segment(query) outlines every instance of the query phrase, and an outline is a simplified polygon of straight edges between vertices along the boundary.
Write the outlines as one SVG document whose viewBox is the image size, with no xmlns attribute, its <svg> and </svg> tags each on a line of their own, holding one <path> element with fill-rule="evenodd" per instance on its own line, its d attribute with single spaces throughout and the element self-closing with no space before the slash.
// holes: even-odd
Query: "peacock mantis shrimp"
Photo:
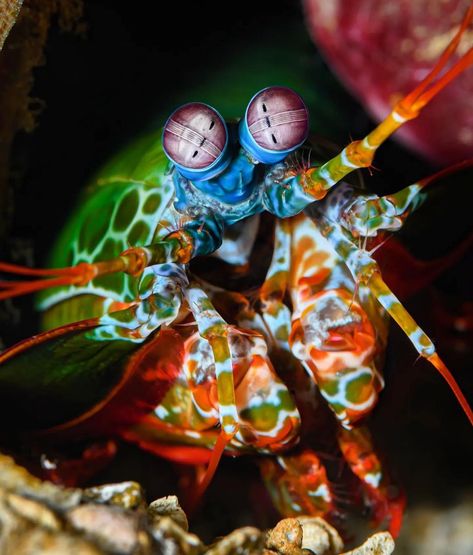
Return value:
<svg viewBox="0 0 473 555">
<path fill-rule="evenodd" d="M 387 339 L 387 314 L 397 322 L 416 348 L 446 379 L 471 423 L 472 409 L 426 334 L 420 329 L 384 281 L 373 254 L 358 245 L 382 231 L 397 231 L 409 213 L 418 206 L 429 178 L 383 198 L 357 191 L 343 181 L 352 171 L 371 166 L 376 151 L 403 123 L 417 117 L 430 100 L 473 61 L 473 47 L 446 71 L 446 67 L 473 17 L 471 6 L 458 31 L 430 73 L 392 111 L 368 136 L 351 143 L 327 162 L 298 167 L 289 156 L 304 146 L 308 131 L 307 109 L 296 93 L 283 87 L 268 87 L 252 98 L 238 128 L 226 124 L 216 110 L 196 102 L 174 111 L 162 131 L 151 134 L 96 176 L 76 213 L 60 237 L 52 257 L 56 269 L 38 270 L 0 263 L 2 272 L 41 278 L 30 281 L 2 281 L 1 299 L 41 290 L 39 305 L 44 312 L 45 331 L 2 353 L 2 397 L 19 399 L 18 412 L 35 411 L 34 427 L 51 436 L 115 433 L 172 460 L 208 464 L 197 489 L 197 498 L 205 491 L 224 451 L 262 454 L 261 467 L 278 509 L 287 514 L 311 513 L 325 514 L 333 509 L 334 502 L 324 470 L 314 450 L 291 452 L 299 437 L 301 415 L 278 371 L 279 360 L 290 360 L 294 369 L 304 367 L 341 423 L 338 438 L 340 449 L 354 474 L 361 480 L 379 521 L 388 516 L 393 533 L 400 531 L 403 497 L 390 497 L 387 478 L 367 430 L 357 423 L 373 409 L 383 384 L 380 368 Z M 223 232 L 259 213 L 267 209 L 277 217 L 274 255 L 261 291 L 259 309 L 254 311 L 243 294 L 221 290 L 196 278 L 187 270 L 191 259 L 217 251 L 234 253 L 226 261 L 240 261 L 251 248 L 251 229 L 240 231 L 236 241 Z"/>
</svg>

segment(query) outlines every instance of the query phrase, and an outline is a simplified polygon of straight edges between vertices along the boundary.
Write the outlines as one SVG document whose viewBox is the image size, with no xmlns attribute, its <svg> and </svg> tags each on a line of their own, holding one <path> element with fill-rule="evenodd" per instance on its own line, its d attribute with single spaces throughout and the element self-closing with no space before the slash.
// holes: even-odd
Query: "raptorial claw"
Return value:
<svg viewBox="0 0 473 555">
<path fill-rule="evenodd" d="M 303 361 L 313 376 L 322 394 L 343 425 L 348 428 L 371 411 L 377 402 L 379 392 L 385 384 L 376 367 L 377 346 L 376 333 L 365 312 L 347 291 L 340 289 L 323 291 L 307 299 L 300 318 L 293 321 L 290 342 L 293 353 Z"/>
<path fill-rule="evenodd" d="M 324 236 L 328 238 L 336 252 L 343 258 L 354 279 L 358 280 L 366 286 L 386 311 L 396 322 L 400 326 L 420 355 L 430 362 L 445 379 L 458 401 L 469 421 L 473 426 L 473 411 L 452 374 L 438 356 L 433 342 L 418 325 L 387 285 L 382 278 L 380 270 L 375 260 L 366 252 L 358 248 L 352 241 L 348 239 L 341 225 L 320 215 L 318 224 Z"/>
</svg>

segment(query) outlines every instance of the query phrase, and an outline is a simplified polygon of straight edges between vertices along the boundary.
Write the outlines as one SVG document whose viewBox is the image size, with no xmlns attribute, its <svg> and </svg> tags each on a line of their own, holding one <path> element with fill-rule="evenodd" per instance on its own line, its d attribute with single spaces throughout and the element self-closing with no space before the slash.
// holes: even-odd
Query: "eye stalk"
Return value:
<svg viewBox="0 0 473 555">
<path fill-rule="evenodd" d="M 168 119 L 163 129 L 163 149 L 166 155 L 184 177 L 196 181 L 208 180 L 222 172 L 228 166 L 230 159 L 228 145 L 228 132 L 224 119 L 215 109 L 203 103 L 194 102 L 182 106 L 174 111 Z"/>
<path fill-rule="evenodd" d="M 240 143 L 252 156 L 262 163 L 271 164 L 279 162 L 304 143 L 307 138 L 309 129 L 309 117 L 308 110 L 301 97 L 290 88 L 278 86 L 274 86 L 263 89 L 254 96 L 249 103 L 244 117 L 240 123 L 239 130 Z"/>
</svg>

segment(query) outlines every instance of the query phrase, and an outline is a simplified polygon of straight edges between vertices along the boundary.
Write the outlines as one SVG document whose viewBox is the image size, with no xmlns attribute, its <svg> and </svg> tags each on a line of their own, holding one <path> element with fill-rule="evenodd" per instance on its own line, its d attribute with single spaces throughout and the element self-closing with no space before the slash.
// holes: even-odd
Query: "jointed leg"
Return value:
<svg viewBox="0 0 473 555">
<path fill-rule="evenodd" d="M 453 165 L 408 186 L 398 192 L 380 197 L 376 195 L 361 195 L 352 190 L 351 195 L 354 200 L 338 204 L 334 209 L 336 213 L 332 215 L 327 213 L 328 218 L 340 222 L 354 237 L 363 236 L 368 237 L 375 236 L 379 230 L 398 230 L 403 224 L 409 215 L 421 205 L 425 199 L 425 188 L 434 182 L 446 176 L 466 168 L 473 166 L 473 158 Z M 331 207 L 335 205 L 337 198 L 332 199 L 332 194 L 335 198 L 339 190 L 338 188 L 322 201 Z M 340 188 L 342 192 L 346 188 L 343 183 Z"/>
<path fill-rule="evenodd" d="M 316 224 L 307 217 L 299 216 L 292 221 L 292 260 L 290 288 L 293 311 L 291 333 L 289 342 L 293 355 L 301 360 L 331 408 L 343 426 L 349 427 L 372 410 L 377 401 L 379 392 L 383 385 L 383 380 L 377 368 L 378 356 L 386 324 L 370 306 L 363 308 L 355 297 L 355 285 L 349 271 L 320 232 Z"/>
<path fill-rule="evenodd" d="M 235 390 L 233 377 L 232 356 L 229 341 L 228 332 L 229 326 L 218 313 L 213 306 L 207 295 L 202 289 L 191 284 L 186 293 L 186 297 L 197 324 L 200 335 L 209 342 L 214 356 L 220 414 L 220 421 L 223 432 L 230 438 L 238 431 L 238 414 L 235 399 Z"/>
<path fill-rule="evenodd" d="M 262 308 L 262 316 L 273 339 L 273 343 L 278 347 L 288 351 L 290 350 L 288 342 L 291 324 L 291 314 L 288 308 L 283 302 L 288 284 L 289 273 L 291 260 L 291 222 L 288 220 L 281 220 L 276 220 L 274 247 L 273 256 L 263 285 L 260 292 L 260 300 Z"/>
<path fill-rule="evenodd" d="M 433 342 L 417 324 L 383 280 L 378 265 L 368 252 L 360 250 L 348 237 L 346 233 L 338 223 L 327 221 L 322 214 L 318 213 L 317 223 L 324 236 L 328 238 L 336 252 L 340 255 L 347 265 L 355 280 L 359 280 L 367 286 L 387 312 L 391 315 L 408 337 L 420 355 L 428 360 L 440 373 L 448 383 L 469 420 L 473 424 L 473 411 L 454 378 L 436 352 Z"/>
<path fill-rule="evenodd" d="M 210 344 L 214 359 L 219 415 L 221 431 L 218 437 L 208 466 L 196 494 L 197 499 L 202 495 L 213 476 L 225 448 L 240 429 L 239 407 L 245 411 L 241 426 L 242 436 L 239 440 L 245 443 L 244 435 L 248 432 L 251 445 L 268 450 L 286 445 L 297 437 L 299 422 L 299 414 L 283 383 L 279 380 L 267 357 L 267 348 L 264 339 L 258 334 L 248 331 L 231 328 L 215 309 L 203 289 L 192 283 L 186 294 L 190 308 L 196 320 L 200 336 Z M 239 380 L 239 397 L 235 394 L 234 371 Z M 235 335 L 242 335 L 241 342 Z"/>
<path fill-rule="evenodd" d="M 214 448 L 209 464 L 202 480 L 199 485 L 195 498 L 195 502 L 202 496 L 209 484 L 216 470 L 221 457 L 225 448 L 239 429 L 239 418 L 236 403 L 231 349 L 229 343 L 228 330 L 229 326 L 216 311 L 206 293 L 200 287 L 191 286 L 185 293 L 191 310 L 196 320 L 200 335 L 209 342 L 214 356 L 221 431 Z"/>
</svg>

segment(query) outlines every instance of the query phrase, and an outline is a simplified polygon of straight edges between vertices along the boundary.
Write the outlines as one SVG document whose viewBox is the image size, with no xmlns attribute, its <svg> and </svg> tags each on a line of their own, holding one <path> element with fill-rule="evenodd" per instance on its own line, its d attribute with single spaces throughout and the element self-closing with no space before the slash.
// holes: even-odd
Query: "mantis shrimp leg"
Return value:
<svg viewBox="0 0 473 555">
<path fill-rule="evenodd" d="M 235 387 L 233 377 L 232 356 L 228 334 L 229 326 L 216 310 L 205 292 L 199 287 L 191 285 L 186 292 L 186 297 L 197 324 L 201 337 L 208 341 L 213 353 L 217 383 L 218 398 L 220 410 L 220 422 L 222 431 L 228 439 L 232 438 L 239 429 L 239 420 L 235 397 Z"/>
<path fill-rule="evenodd" d="M 287 351 L 290 350 L 288 341 L 290 330 L 291 314 L 288 308 L 284 303 L 284 298 L 288 283 L 290 264 L 291 227 L 289 220 L 276 220 L 274 247 L 273 256 L 266 277 L 264 284 L 261 288 L 259 297 L 261 305 L 262 316 L 265 323 L 271 336 L 273 344 Z"/>
<path fill-rule="evenodd" d="M 473 159 L 469 159 L 448 167 L 434 174 L 424 178 L 404 188 L 397 192 L 380 197 L 376 195 L 359 195 L 353 200 L 343 202 L 343 197 L 342 193 L 344 189 L 349 189 L 349 185 L 343 184 L 333 193 L 324 202 L 331 204 L 329 218 L 340 222 L 350 232 L 353 237 L 371 237 L 376 235 L 379 230 L 387 230 L 394 231 L 400 229 L 409 215 L 424 203 L 426 196 L 426 187 L 446 176 L 473 166 Z M 338 196 L 339 207 L 335 208 L 337 201 L 332 201 Z"/>
<path fill-rule="evenodd" d="M 373 510 L 375 524 L 380 524 L 386 517 L 390 523 L 390 530 L 395 536 L 399 533 L 404 507 L 404 496 L 392 493 L 394 489 L 374 447 L 368 429 L 357 425 L 374 407 L 384 383 L 378 368 L 381 366 L 387 339 L 387 319 L 382 308 L 376 305 L 369 290 L 362 285 L 359 289 L 341 259 L 310 219 L 299 216 L 291 220 L 292 232 L 293 266 L 291 270 L 290 282 L 294 311 L 290 343 L 294 354 L 301 359 L 319 387 L 321 393 L 339 420 L 342 426 L 337 435 L 340 448 L 346 463 L 362 483 L 363 490 Z"/>
<path fill-rule="evenodd" d="M 254 443 L 256 448 L 272 450 L 280 448 L 294 438 L 298 425 L 299 415 L 284 385 L 277 378 L 267 357 L 265 341 L 258 335 L 231 327 L 215 309 L 208 296 L 201 287 L 192 284 L 186 292 L 186 297 L 197 324 L 200 336 L 208 342 L 212 350 L 215 366 L 216 386 L 221 430 L 216 442 L 208 467 L 198 487 L 197 498 L 202 495 L 212 478 L 225 448 L 237 434 L 243 444 Z M 251 354 L 251 361 L 243 376 L 238 370 L 238 363 L 234 369 L 234 358 L 243 356 L 237 352 L 243 348 L 247 356 Z M 234 376 L 235 371 L 238 377 L 238 391 L 236 392 Z M 240 420 L 239 407 L 245 417 L 245 423 Z M 244 344 L 239 348 L 237 343 L 240 335 Z M 264 408 L 265 415 L 259 413 L 258 407 Z"/>
<path fill-rule="evenodd" d="M 294 516 L 302 514 L 327 515 L 334 507 L 333 497 L 325 469 L 315 451 L 306 449 L 301 452 L 289 455 L 280 455 L 276 457 L 265 457 L 259 460 L 260 472 L 275 505 L 279 512 L 286 516 Z M 284 302 L 285 293 L 288 287 L 291 262 L 291 221 L 277 219 L 275 228 L 274 251 L 265 281 L 261 288 L 259 297 L 261 316 L 266 326 L 266 332 L 273 347 L 273 354 L 278 360 L 281 356 L 281 351 L 290 355 L 289 337 L 291 328 L 291 312 Z M 297 361 L 287 356 L 282 359 L 284 363 L 293 366 Z"/>
<path fill-rule="evenodd" d="M 355 280 L 358 280 L 370 290 L 384 308 L 401 328 L 408 337 L 420 355 L 428 360 L 446 380 L 470 422 L 473 426 L 473 412 L 469 404 L 456 381 L 437 353 L 433 342 L 417 324 L 383 280 L 378 265 L 368 252 L 362 250 L 354 244 L 340 224 L 331 221 L 314 208 L 310 213 L 316 217 L 318 226 L 322 233 L 330 242 L 337 253 L 342 257 L 353 276 Z"/>
</svg>

